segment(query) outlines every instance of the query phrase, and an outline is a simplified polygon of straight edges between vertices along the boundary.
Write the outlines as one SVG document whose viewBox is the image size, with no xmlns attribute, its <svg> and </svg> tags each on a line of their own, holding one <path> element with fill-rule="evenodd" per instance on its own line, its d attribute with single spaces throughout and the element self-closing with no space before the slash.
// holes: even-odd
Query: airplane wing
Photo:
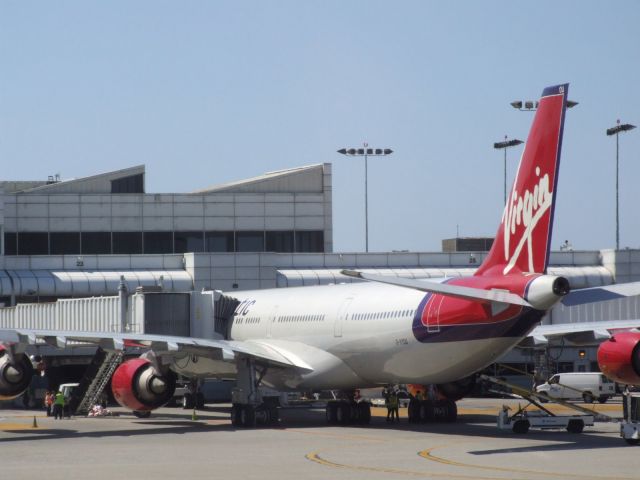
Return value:
<svg viewBox="0 0 640 480">
<path fill-rule="evenodd" d="M 597 302 L 604 301 L 613 300 L 625 297 L 640 295 L 640 282 L 632 282 L 630 283 L 623 283 L 606 286 L 588 288 L 572 291 L 561 299 L 561 303 L 566 306 L 571 306 Z"/>
<path fill-rule="evenodd" d="M 518 346 L 525 347 L 543 346 L 547 344 L 562 343 L 560 342 L 567 341 L 575 345 L 596 345 L 608 339 L 618 331 L 640 331 L 640 319 L 634 320 L 603 321 L 570 323 L 549 325 L 541 325 L 535 328 Z"/>
<path fill-rule="evenodd" d="M 341 270 L 342 274 L 353 277 L 417 290 L 425 292 L 437 293 L 470 300 L 485 302 L 493 302 L 525 306 L 531 308 L 531 304 L 518 295 L 501 290 L 487 290 L 464 286 L 409 279 L 380 275 L 372 274 L 351 270 Z"/>
<path fill-rule="evenodd" d="M 152 350 L 163 357 L 182 357 L 186 355 L 196 355 L 226 362 L 234 362 L 238 356 L 254 357 L 258 362 L 266 365 L 283 368 L 292 368 L 303 371 L 313 371 L 311 367 L 300 359 L 292 355 L 288 357 L 285 352 L 271 348 L 263 343 L 247 341 L 243 342 L 222 340 L 217 340 L 161 335 L 97 332 L 83 332 L 19 329 L 0 329 L 0 345 L 10 347 L 12 351 L 17 353 L 24 352 L 27 346 L 49 345 L 61 348 L 79 343 L 99 346 L 106 350 L 122 350 L 126 347 L 140 347 Z"/>
</svg>

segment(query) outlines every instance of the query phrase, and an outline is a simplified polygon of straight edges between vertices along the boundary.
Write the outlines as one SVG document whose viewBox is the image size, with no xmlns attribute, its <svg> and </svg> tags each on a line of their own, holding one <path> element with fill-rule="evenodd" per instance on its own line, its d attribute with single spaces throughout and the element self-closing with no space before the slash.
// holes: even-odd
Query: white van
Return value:
<svg viewBox="0 0 640 480">
<path fill-rule="evenodd" d="M 550 398 L 567 399 L 583 399 L 585 403 L 592 403 L 597 399 L 600 403 L 604 403 L 616 393 L 615 388 L 615 382 L 609 379 L 600 372 L 570 372 L 568 373 L 559 373 L 552 376 L 547 382 L 536 387 L 536 392 L 541 393 L 546 393 Z"/>
</svg>

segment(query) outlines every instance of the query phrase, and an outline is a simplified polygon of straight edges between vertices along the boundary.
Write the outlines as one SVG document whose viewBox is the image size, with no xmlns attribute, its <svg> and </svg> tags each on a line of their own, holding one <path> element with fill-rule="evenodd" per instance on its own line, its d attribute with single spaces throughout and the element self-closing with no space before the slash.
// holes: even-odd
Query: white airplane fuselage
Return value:
<svg viewBox="0 0 640 480">
<path fill-rule="evenodd" d="M 412 327 L 416 315 L 420 318 L 420 305 L 426 294 L 417 290 L 375 283 L 348 284 L 232 292 L 241 303 L 237 308 L 229 332 L 229 338 L 234 341 L 255 343 L 309 366 L 312 371 L 307 373 L 270 369 L 263 379 L 265 384 L 282 390 L 354 388 L 391 383 L 443 383 L 461 379 L 490 364 L 520 341 L 522 337 L 504 337 L 425 343 L 416 340 Z M 202 358 L 198 363 L 186 366 L 182 373 L 206 374 L 207 370 L 219 371 L 221 366 Z M 435 309 L 430 318 L 429 329 L 435 335 L 439 334 L 438 313 Z"/>
</svg>

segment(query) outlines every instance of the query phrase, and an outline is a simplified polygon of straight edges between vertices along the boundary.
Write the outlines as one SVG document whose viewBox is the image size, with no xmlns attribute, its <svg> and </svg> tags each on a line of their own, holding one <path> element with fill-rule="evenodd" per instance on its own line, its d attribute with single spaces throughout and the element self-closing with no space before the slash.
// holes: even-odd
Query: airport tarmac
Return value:
<svg viewBox="0 0 640 480">
<path fill-rule="evenodd" d="M 148 419 L 139 419 L 119 407 L 112 409 L 119 416 L 98 418 L 75 417 L 56 421 L 42 412 L 19 410 L 0 410 L 0 463 L 4 479 L 148 479 L 250 479 L 271 480 L 440 478 L 445 479 L 635 479 L 640 478 L 640 447 L 628 446 L 619 436 L 617 422 L 599 422 L 578 435 L 563 430 L 551 431 L 530 430 L 525 436 L 498 430 L 495 425 L 496 416 L 503 403 L 515 408 L 524 401 L 496 399 L 465 399 L 459 403 L 459 421 L 454 424 L 407 424 L 406 419 L 396 424 L 386 423 L 382 410 L 376 409 L 371 425 L 355 427 L 326 426 L 322 410 L 295 409 L 283 411 L 281 425 L 274 428 L 234 429 L 228 419 L 228 406 L 210 405 L 193 420 L 191 411 L 174 408 L 161 408 Z M 595 406 L 602 412 L 614 416 L 621 415 L 620 401 Z M 37 427 L 33 426 L 34 413 Z"/>
</svg>

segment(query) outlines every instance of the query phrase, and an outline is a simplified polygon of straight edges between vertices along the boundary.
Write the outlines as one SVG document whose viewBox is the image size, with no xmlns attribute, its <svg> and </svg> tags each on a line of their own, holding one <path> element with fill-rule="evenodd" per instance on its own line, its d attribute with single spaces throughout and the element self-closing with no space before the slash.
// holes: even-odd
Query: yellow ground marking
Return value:
<svg viewBox="0 0 640 480">
<path fill-rule="evenodd" d="M 419 456 L 428 460 L 447 465 L 467 468 L 471 468 L 503 472 L 540 475 L 541 476 L 550 476 L 558 478 L 580 478 L 603 479 L 612 480 L 616 479 L 621 480 L 632 480 L 638 477 L 613 477 L 610 475 L 601 476 L 597 475 L 561 473 L 536 470 L 522 469 L 465 463 L 446 459 L 435 455 L 431 452 L 440 448 L 445 448 L 448 446 L 439 446 L 426 449 L 417 453 Z"/>
<path fill-rule="evenodd" d="M 445 478 L 467 479 L 482 480 L 504 480 L 504 477 L 486 477 L 475 475 L 470 475 L 441 472 L 431 472 L 383 467 L 377 467 L 356 465 L 344 464 L 331 461 L 321 457 L 317 451 L 305 455 L 306 459 L 324 466 L 348 470 L 352 470 L 373 472 L 402 475 L 414 477 L 423 477 L 432 478 L 436 477 Z M 515 477 L 511 477 L 511 480 L 520 480 Z"/>
<path fill-rule="evenodd" d="M 386 442 L 386 440 L 380 438 L 361 435 L 348 435 L 335 433 L 315 431 L 311 430 L 304 430 L 284 428 L 283 431 L 304 434 L 308 435 L 321 436 L 344 439 L 349 440 L 361 440 L 373 442 Z"/>
<path fill-rule="evenodd" d="M 30 422 L 30 424 L 22 423 L 0 423 L 0 431 L 26 430 L 33 430 L 40 429 L 40 427 L 36 427 L 34 428 Z"/>
</svg>

